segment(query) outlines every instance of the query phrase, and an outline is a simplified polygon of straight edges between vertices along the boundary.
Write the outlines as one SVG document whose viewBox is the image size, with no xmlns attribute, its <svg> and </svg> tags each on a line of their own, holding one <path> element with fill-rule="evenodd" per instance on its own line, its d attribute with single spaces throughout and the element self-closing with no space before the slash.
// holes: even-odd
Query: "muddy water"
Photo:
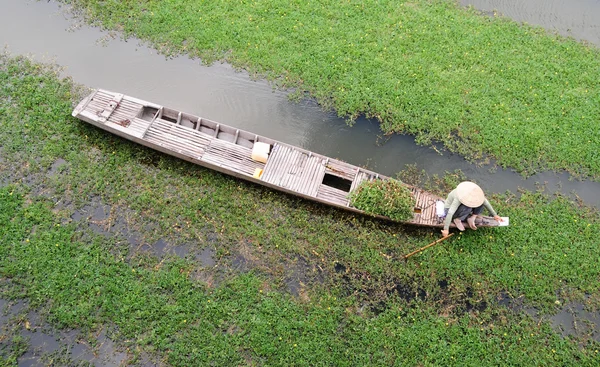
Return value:
<svg viewBox="0 0 600 367">
<path fill-rule="evenodd" d="M 17 0 L 3 0 L 0 15 L 0 45 L 6 45 L 12 54 L 28 54 L 38 60 L 55 62 L 65 67 L 64 73 L 73 77 L 76 82 L 95 87 L 118 91 L 218 121 L 372 169 L 387 175 L 392 175 L 405 168 L 405 164 L 415 164 L 432 175 L 460 169 L 483 186 L 486 190 L 496 192 L 514 191 L 519 187 L 535 189 L 537 183 L 546 183 L 549 191 L 574 192 L 590 205 L 600 206 L 600 183 L 571 181 L 566 174 L 542 173 L 525 180 L 510 170 L 490 170 L 490 166 L 479 167 L 468 163 L 459 156 L 416 145 L 410 136 L 394 136 L 388 139 L 382 138 L 376 122 L 361 118 L 352 128 L 333 113 L 323 111 L 311 99 L 295 103 L 289 101 L 286 92 L 274 90 L 266 81 L 252 81 L 246 73 L 234 71 L 228 64 L 218 64 L 208 67 L 186 57 L 178 57 L 169 60 L 135 40 L 123 41 L 115 34 L 86 26 L 66 13 L 64 8 L 53 2 L 40 2 Z"/>
<path fill-rule="evenodd" d="M 19 357 L 18 367 L 33 366 L 67 366 L 92 366 L 115 367 L 124 365 L 130 357 L 127 352 L 122 350 L 108 337 L 105 329 L 100 330 L 97 335 L 90 337 L 95 343 L 95 347 L 92 347 L 78 330 L 56 330 L 51 327 L 38 312 L 30 310 L 26 302 L 21 300 L 17 301 L 10 301 L 0 298 L 0 340 L 7 340 L 19 336 L 25 340 L 27 347 L 23 355 Z M 154 365 L 144 355 L 144 362 L 139 364 L 150 367 Z"/>
<path fill-rule="evenodd" d="M 564 36 L 568 36 L 600 46 L 600 1 L 596 0 L 460 0 L 460 4 L 465 6 L 472 5 L 473 7 L 489 14 L 503 15 L 519 22 L 525 22 L 533 25 L 540 26 Z"/>
</svg>

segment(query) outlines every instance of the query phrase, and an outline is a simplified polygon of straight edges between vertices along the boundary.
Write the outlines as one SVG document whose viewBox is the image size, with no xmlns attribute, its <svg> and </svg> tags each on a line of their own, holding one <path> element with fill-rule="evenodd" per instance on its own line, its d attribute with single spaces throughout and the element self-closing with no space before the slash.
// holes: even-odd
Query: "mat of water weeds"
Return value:
<svg viewBox="0 0 600 367">
<path fill-rule="evenodd" d="M 307 92 L 326 108 L 335 109 L 339 115 L 352 120 L 362 114 L 380 120 L 383 131 L 415 134 L 422 145 L 439 140 L 450 150 L 476 160 L 492 157 L 501 165 L 529 175 L 543 169 L 566 170 L 576 175 L 600 177 L 600 132 L 594 127 L 600 112 L 600 84 L 597 77 L 600 66 L 600 50 L 528 25 L 520 25 L 507 19 L 480 15 L 476 11 L 459 8 L 453 0 L 292 2 L 279 0 L 257 1 L 167 1 L 121 2 L 62 0 L 78 7 L 87 18 L 96 24 L 147 40 L 167 55 L 183 53 L 199 57 L 206 62 L 223 60 L 273 81 L 280 87 L 296 89 L 298 97 Z"/>
<path fill-rule="evenodd" d="M 418 230 L 345 213 L 271 191 L 166 156 L 111 135 L 70 117 L 70 110 L 83 92 L 70 81 L 57 79 L 55 68 L 2 54 L 0 72 L 0 299 L 26 299 L 31 306 L 43 309 L 48 321 L 59 328 L 78 328 L 85 333 L 110 328 L 112 337 L 132 353 L 131 362 L 141 350 L 171 365 L 369 365 L 479 365 L 484 364 L 597 365 L 599 344 L 587 335 L 564 339 L 548 322 L 501 306 L 496 299 L 509 294 L 545 315 L 558 311 L 564 303 L 585 300 L 587 309 L 598 310 L 600 295 L 598 291 L 600 225 L 597 212 L 561 197 L 550 198 L 540 193 L 494 196 L 492 200 L 498 212 L 511 217 L 511 227 L 465 233 L 404 262 L 399 257 L 440 237 L 438 231 Z M 159 256 L 129 245 L 122 231 L 110 223 L 121 223 L 125 216 L 127 231 L 138 233 L 137 243 L 151 244 L 161 240 L 194 248 L 199 253 L 214 248 L 214 261 L 208 265 L 192 256 Z M 28 342 L 8 334 L 0 340 L 0 355 L 15 362 Z M 462 178 L 452 174 L 438 183 L 445 191 Z M 109 214 L 86 217 L 76 213 L 94 211 L 94 206 Z"/>
</svg>

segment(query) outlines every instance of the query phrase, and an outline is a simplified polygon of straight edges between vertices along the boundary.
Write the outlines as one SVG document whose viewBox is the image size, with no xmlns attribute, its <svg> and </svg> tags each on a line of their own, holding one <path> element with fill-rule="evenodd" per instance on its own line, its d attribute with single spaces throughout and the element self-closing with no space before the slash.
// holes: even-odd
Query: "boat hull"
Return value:
<svg viewBox="0 0 600 367">
<path fill-rule="evenodd" d="M 99 89 L 94 91 L 80 102 L 73 111 L 72 116 L 131 141 L 210 169 L 293 195 L 361 214 L 367 214 L 352 206 L 348 197 L 363 181 L 378 179 L 388 179 L 388 177 L 360 167 L 214 121 L 122 94 Z M 443 221 L 436 213 L 436 203 L 443 198 L 413 186 L 406 185 L 415 200 L 413 218 L 400 223 L 428 227 L 443 228 Z M 499 226 L 492 217 L 480 217 L 476 223 L 480 226 Z M 377 216 L 382 219 L 392 220 L 386 217 Z"/>
</svg>

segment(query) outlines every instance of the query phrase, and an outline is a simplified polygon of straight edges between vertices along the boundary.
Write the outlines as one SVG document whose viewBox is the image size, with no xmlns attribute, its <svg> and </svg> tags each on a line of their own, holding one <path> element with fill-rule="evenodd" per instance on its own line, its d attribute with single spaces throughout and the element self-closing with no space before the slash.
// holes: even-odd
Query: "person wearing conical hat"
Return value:
<svg viewBox="0 0 600 367">
<path fill-rule="evenodd" d="M 497 214 L 491 205 L 485 197 L 482 189 L 475 183 L 468 181 L 463 181 L 456 188 L 449 193 L 444 206 L 446 217 L 444 223 L 444 227 L 441 232 L 444 237 L 448 236 L 450 223 L 453 222 L 460 231 L 466 230 L 462 222 L 466 220 L 468 225 L 471 229 L 476 230 L 475 219 L 482 211 L 484 206 L 488 210 L 495 220 L 499 221 L 503 221 Z"/>
</svg>

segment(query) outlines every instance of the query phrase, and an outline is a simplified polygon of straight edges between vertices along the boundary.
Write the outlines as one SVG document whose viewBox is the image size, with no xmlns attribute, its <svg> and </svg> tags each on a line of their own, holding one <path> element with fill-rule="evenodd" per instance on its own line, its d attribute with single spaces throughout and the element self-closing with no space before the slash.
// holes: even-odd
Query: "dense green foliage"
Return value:
<svg viewBox="0 0 600 367">
<path fill-rule="evenodd" d="M 379 215 L 388 217 L 392 219 L 401 221 L 411 219 L 414 215 L 413 210 L 415 206 L 415 201 L 409 189 L 397 180 L 389 179 L 387 180 L 381 180 L 365 181 L 355 190 L 351 193 L 350 197 L 351 205 L 372 215 Z"/>
<path fill-rule="evenodd" d="M 600 173 L 600 131 L 596 127 L 600 109 L 600 50 L 503 18 L 484 16 L 460 7 L 448 0 L 383 1 L 377 0 L 322 0 L 317 2 L 277 0 L 232 1 L 226 0 L 200 1 L 163 0 L 133 1 L 62 0 L 80 7 L 87 18 L 102 26 L 147 40 L 166 54 L 187 53 L 209 63 L 215 60 L 225 60 L 256 75 L 266 76 L 282 87 L 295 88 L 299 97 L 307 91 L 325 107 L 335 109 L 339 115 L 352 119 L 362 114 L 380 120 L 383 131 L 415 134 L 422 145 L 439 140 L 450 150 L 472 159 L 485 159 L 491 155 L 503 167 L 509 166 L 525 174 L 532 174 L 541 169 L 567 170 L 574 174 L 598 177 Z"/>
<path fill-rule="evenodd" d="M 26 298 L 56 326 L 92 331 L 102 328 L 114 328 L 114 337 L 135 355 L 140 349 L 171 365 L 303 365 L 559 365 L 596 366 L 600 345 L 586 336 L 572 340 L 562 337 L 545 322 L 497 304 L 497 296 L 505 291 L 550 314 L 572 301 L 583 301 L 586 293 L 589 308 L 597 309 L 600 296 L 597 285 L 600 268 L 600 224 L 597 213 L 561 197 L 551 199 L 540 193 L 491 197 L 498 212 L 511 217 L 511 227 L 466 232 L 403 263 L 401 256 L 440 237 L 438 231 L 420 231 L 315 205 L 176 160 L 111 135 L 69 117 L 77 92 L 68 80 L 58 80 L 54 69 L 3 55 L 0 60 L 0 295 L 5 299 Z M 159 238 L 188 245 L 192 251 L 215 248 L 216 266 L 204 267 L 195 256 L 160 258 L 131 246 L 119 231 L 96 234 L 86 228 L 94 222 L 90 219 L 72 220 L 74 212 L 97 197 L 112 209 L 106 225 L 126 219 L 128 229 L 138 231 L 140 243 L 151 244 Z M 15 362 L 27 341 L 0 333 L 0 357 Z M 302 275 L 296 297 L 286 291 L 288 282 L 300 271 Z M 235 259 L 243 254 L 254 270 L 235 272 Z"/>
</svg>

